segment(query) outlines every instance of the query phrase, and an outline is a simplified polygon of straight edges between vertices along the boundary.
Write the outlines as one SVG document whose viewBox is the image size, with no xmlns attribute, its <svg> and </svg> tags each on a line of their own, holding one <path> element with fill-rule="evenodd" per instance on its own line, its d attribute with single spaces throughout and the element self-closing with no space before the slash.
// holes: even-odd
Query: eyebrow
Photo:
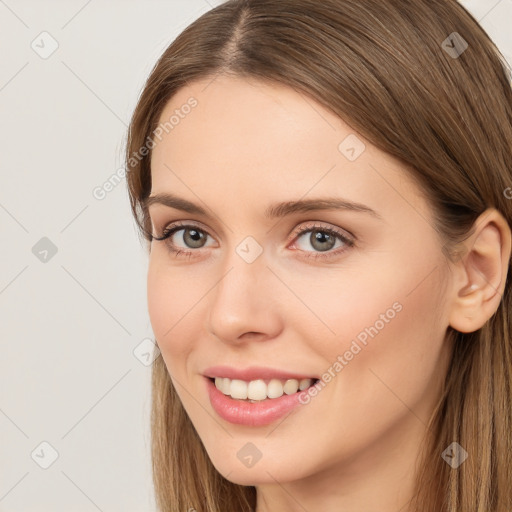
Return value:
<svg viewBox="0 0 512 512">
<path fill-rule="evenodd" d="M 377 212 L 366 205 L 341 198 L 326 197 L 324 198 L 316 198 L 304 200 L 287 201 L 273 204 L 267 207 L 263 215 L 269 219 L 281 218 L 291 214 L 322 210 L 345 210 L 357 212 L 367 213 L 374 217 L 382 220 L 382 216 Z M 202 215 L 206 217 L 210 217 L 206 209 L 194 203 L 169 193 L 160 193 L 146 198 L 141 202 L 145 209 L 154 204 L 159 204 L 192 214 Z"/>
</svg>

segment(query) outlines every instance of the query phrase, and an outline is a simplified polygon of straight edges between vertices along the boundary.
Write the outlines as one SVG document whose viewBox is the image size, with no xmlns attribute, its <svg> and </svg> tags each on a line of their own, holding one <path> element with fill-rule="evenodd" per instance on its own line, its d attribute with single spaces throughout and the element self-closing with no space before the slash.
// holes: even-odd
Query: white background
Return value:
<svg viewBox="0 0 512 512">
<path fill-rule="evenodd" d="M 0 0 L 0 250 L 0 512 L 31 511 L 75 512 L 154 511 L 149 449 L 150 369 L 132 353 L 144 339 L 153 337 L 146 307 L 145 279 L 148 263 L 130 214 L 125 179 L 100 201 L 92 193 L 122 167 L 126 127 L 145 80 L 159 55 L 186 26 L 222 0 L 112 1 L 98 0 L 46 1 Z M 512 0 L 468 0 L 463 1 L 512 62 Z M 57 247 L 57 253 L 42 263 L 31 249 L 45 236 Z M 40 52 L 51 50 L 52 40 L 39 34 L 46 30 L 58 44 L 58 49 L 45 60 L 31 47 L 32 42 Z M 59 456 L 46 470 L 39 466 L 51 463 L 54 449 Z M 138 355 L 148 350 L 143 344 Z"/>
</svg>

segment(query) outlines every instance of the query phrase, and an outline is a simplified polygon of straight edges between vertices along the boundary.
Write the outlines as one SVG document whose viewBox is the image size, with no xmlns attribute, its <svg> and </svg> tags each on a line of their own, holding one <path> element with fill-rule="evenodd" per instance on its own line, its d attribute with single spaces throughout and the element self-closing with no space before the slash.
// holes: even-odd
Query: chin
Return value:
<svg viewBox="0 0 512 512">
<path fill-rule="evenodd" d="M 257 462 L 251 461 L 244 461 L 243 453 L 241 457 L 242 461 L 237 457 L 231 458 L 219 453 L 217 458 L 210 459 L 218 472 L 225 478 L 231 482 L 239 485 L 252 486 L 267 484 L 275 484 L 276 480 L 283 483 L 302 479 L 306 476 L 304 472 L 304 466 L 296 461 L 283 461 L 275 451 L 273 451 L 271 457 L 266 460 L 263 455 Z"/>
</svg>

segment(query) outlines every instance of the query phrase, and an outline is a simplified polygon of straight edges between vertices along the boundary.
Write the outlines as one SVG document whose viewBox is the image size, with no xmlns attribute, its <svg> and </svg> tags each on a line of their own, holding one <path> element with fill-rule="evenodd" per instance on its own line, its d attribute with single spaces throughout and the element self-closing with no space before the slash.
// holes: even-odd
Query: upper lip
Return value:
<svg viewBox="0 0 512 512">
<path fill-rule="evenodd" d="M 284 370 L 266 367 L 251 366 L 244 369 L 225 366 L 212 366 L 203 371 L 203 375 L 210 378 L 218 377 L 248 381 L 262 379 L 266 380 L 271 379 L 277 379 L 282 380 L 295 379 L 299 380 L 308 378 L 312 379 L 316 379 L 316 377 L 301 373 L 284 371 Z"/>
</svg>

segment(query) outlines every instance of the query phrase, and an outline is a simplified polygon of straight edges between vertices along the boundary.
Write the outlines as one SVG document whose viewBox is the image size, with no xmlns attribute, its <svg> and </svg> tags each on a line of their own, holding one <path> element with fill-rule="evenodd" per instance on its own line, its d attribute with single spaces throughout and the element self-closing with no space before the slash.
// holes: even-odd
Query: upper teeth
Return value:
<svg viewBox="0 0 512 512">
<path fill-rule="evenodd" d="M 276 379 L 272 379 L 267 383 L 261 379 L 247 382 L 242 380 L 217 377 L 215 380 L 215 386 L 223 393 L 230 396 L 235 399 L 263 400 L 267 398 L 278 398 L 285 393 L 289 395 L 296 393 L 299 390 L 304 390 L 312 385 L 313 379 L 308 378 L 299 380 L 295 379 L 290 379 L 283 381 Z"/>
</svg>

